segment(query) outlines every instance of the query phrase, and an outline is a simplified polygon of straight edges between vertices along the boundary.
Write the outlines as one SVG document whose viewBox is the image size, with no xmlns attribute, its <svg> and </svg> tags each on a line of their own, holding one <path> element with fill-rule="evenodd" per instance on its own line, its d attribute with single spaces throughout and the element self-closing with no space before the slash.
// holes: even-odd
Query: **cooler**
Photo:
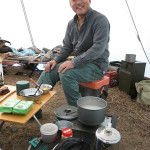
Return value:
<svg viewBox="0 0 150 150">
<path fill-rule="evenodd" d="M 101 79 L 96 81 L 90 82 L 79 83 L 79 92 L 80 92 L 82 96 L 94 96 L 99 97 L 105 100 L 106 100 L 108 93 L 109 77 L 105 76 Z"/>
</svg>

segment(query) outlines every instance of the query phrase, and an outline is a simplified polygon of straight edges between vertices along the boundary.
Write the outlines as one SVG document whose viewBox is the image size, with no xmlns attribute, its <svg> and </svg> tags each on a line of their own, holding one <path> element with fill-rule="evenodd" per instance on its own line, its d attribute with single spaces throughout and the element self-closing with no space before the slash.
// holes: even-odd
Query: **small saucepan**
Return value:
<svg viewBox="0 0 150 150">
<path fill-rule="evenodd" d="M 73 127 L 73 123 L 69 121 L 65 120 L 59 120 L 54 123 L 58 126 L 58 129 L 62 131 L 64 128 L 68 128 L 72 129 Z"/>
</svg>

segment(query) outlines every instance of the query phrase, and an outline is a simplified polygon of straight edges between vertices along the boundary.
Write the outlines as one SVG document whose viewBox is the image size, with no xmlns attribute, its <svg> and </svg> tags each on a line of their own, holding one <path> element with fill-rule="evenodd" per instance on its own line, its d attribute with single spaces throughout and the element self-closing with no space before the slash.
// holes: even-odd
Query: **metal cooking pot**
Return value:
<svg viewBox="0 0 150 150">
<path fill-rule="evenodd" d="M 58 126 L 59 131 L 60 130 L 63 130 L 64 128 L 68 128 L 72 129 L 73 127 L 73 123 L 69 121 L 65 120 L 59 120 L 54 123 Z"/>
<path fill-rule="evenodd" d="M 77 106 L 78 120 L 82 123 L 88 125 L 99 125 L 104 121 L 106 113 L 107 102 L 104 100 L 98 97 L 91 96 L 88 96 L 80 98 L 77 102 Z"/>
<path fill-rule="evenodd" d="M 43 91 L 41 90 L 40 89 L 37 91 L 37 88 L 28 88 L 28 89 L 24 89 L 24 90 L 20 91 L 20 96 L 24 97 L 25 100 L 31 100 L 31 101 L 35 101 L 39 99 L 40 95 L 42 95 Z M 35 92 L 36 92 L 36 95 L 35 95 Z M 36 91 L 37 91 L 37 92 Z"/>
</svg>

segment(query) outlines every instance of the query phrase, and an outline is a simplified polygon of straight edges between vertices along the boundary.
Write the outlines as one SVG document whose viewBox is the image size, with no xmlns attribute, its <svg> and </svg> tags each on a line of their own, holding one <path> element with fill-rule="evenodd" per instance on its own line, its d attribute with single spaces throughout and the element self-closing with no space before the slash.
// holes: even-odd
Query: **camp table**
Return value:
<svg viewBox="0 0 150 150">
<path fill-rule="evenodd" d="M 24 124 L 33 117 L 41 127 L 41 124 L 37 118 L 36 118 L 35 114 L 40 110 L 42 106 L 52 98 L 52 96 L 57 92 L 53 91 L 48 92 L 50 93 L 44 94 L 40 96 L 38 101 L 36 101 L 32 107 L 32 109 L 25 115 L 10 114 L 6 113 L 1 113 L 0 111 L 0 120 L 2 121 L 0 125 L 0 131 L 2 127 L 5 122 L 5 121 L 10 122 L 22 124 Z M 11 94 L 7 96 L 4 100 L 0 101 L 0 105 L 9 99 L 15 99 L 24 100 L 26 99 L 22 97 L 17 95 L 16 92 L 16 86 L 6 85 L 9 89 L 11 93 Z M 0 95 L 0 100 L 1 100 L 5 95 L 1 96 Z"/>
<path fill-rule="evenodd" d="M 30 65 L 30 66 L 32 70 L 31 73 L 27 76 L 31 77 L 33 73 L 37 68 L 38 65 L 41 64 L 45 64 L 48 62 L 39 62 L 35 61 L 21 60 L 10 60 L 4 59 L 2 63 L 3 65 L 7 65 L 11 66 L 15 64 L 26 64 Z"/>
</svg>

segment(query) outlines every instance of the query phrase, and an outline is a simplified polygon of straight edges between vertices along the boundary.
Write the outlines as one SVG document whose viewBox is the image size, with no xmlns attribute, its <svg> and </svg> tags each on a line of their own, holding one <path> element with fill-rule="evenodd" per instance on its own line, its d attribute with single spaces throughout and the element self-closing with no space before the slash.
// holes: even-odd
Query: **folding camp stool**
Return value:
<svg viewBox="0 0 150 150">
<path fill-rule="evenodd" d="M 94 96 L 99 97 L 105 100 L 106 100 L 108 93 L 108 91 L 109 79 L 110 81 L 109 77 L 105 76 L 101 79 L 96 81 L 91 82 L 87 82 L 79 83 L 79 92 L 80 92 L 82 96 Z"/>
</svg>

